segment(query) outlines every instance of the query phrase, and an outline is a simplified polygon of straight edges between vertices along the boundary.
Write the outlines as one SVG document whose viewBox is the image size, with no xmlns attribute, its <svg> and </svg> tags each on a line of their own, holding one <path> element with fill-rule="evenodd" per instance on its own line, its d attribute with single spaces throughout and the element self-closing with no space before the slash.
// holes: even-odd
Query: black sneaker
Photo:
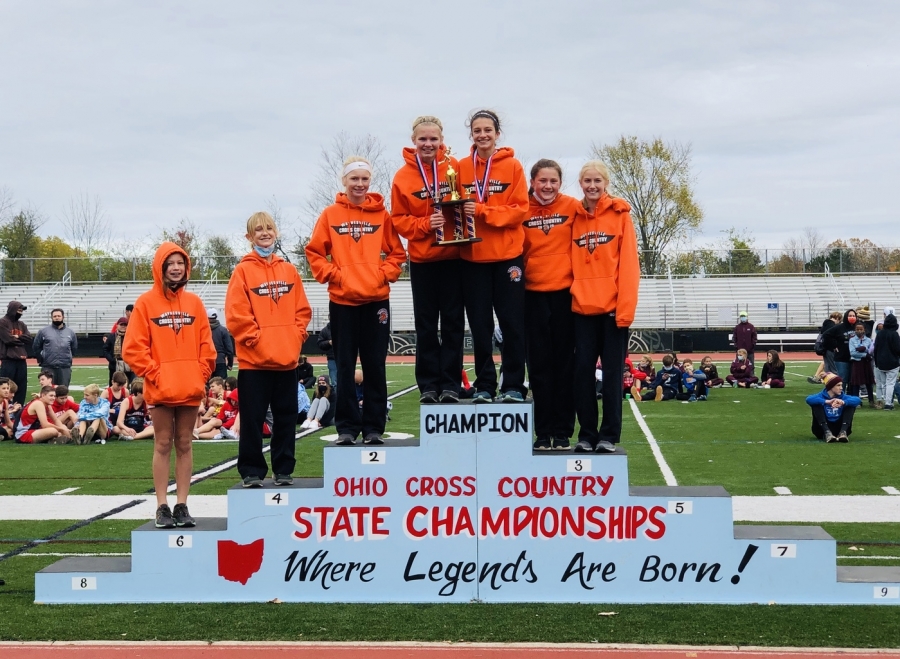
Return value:
<svg viewBox="0 0 900 659">
<path fill-rule="evenodd" d="M 454 404 L 459 402 L 459 396 L 457 392 L 450 390 L 445 390 L 440 393 L 439 402 L 445 404 Z"/>
<path fill-rule="evenodd" d="M 594 451 L 594 447 L 591 443 L 586 440 L 582 440 L 577 442 L 574 448 L 574 452 L 579 453 L 591 453 Z"/>
<path fill-rule="evenodd" d="M 493 403 L 493 396 L 489 392 L 483 391 L 477 391 L 472 397 L 473 403 L 479 404 L 482 403 Z"/>
<path fill-rule="evenodd" d="M 615 445 L 612 443 L 604 440 L 600 440 L 594 450 L 598 453 L 615 453 L 616 449 Z"/>
<path fill-rule="evenodd" d="M 243 479 L 243 488 L 261 488 L 263 484 L 261 479 L 256 476 L 248 476 Z"/>
<path fill-rule="evenodd" d="M 420 404 L 433 404 L 438 403 L 438 394 L 434 391 L 424 391 L 420 396 Z"/>
<path fill-rule="evenodd" d="M 171 510 L 167 504 L 162 504 L 157 508 L 155 522 L 156 528 L 174 528 L 177 526 Z"/>
<path fill-rule="evenodd" d="M 363 443 L 366 445 L 381 445 L 385 443 L 382 437 L 379 433 L 368 433 L 364 438 Z"/>
<path fill-rule="evenodd" d="M 568 451 L 571 447 L 569 438 L 565 437 L 554 437 L 552 440 L 552 449 L 556 451 Z"/>
<path fill-rule="evenodd" d="M 355 444 L 356 439 L 354 436 L 347 434 L 341 434 L 335 442 L 336 445 L 345 446 L 350 446 Z"/>
<path fill-rule="evenodd" d="M 829 429 L 825 429 L 823 434 L 823 438 L 824 442 L 829 443 L 833 443 L 837 441 L 837 439 Z"/>
<path fill-rule="evenodd" d="M 542 451 L 549 451 L 552 449 L 551 440 L 549 437 L 539 437 L 533 444 L 533 450 Z"/>
<path fill-rule="evenodd" d="M 194 527 L 196 523 L 193 517 L 189 514 L 188 509 L 185 503 L 177 503 L 174 508 L 173 514 L 175 526 L 180 527 Z"/>
<path fill-rule="evenodd" d="M 293 484 L 293 479 L 291 475 L 278 474 L 274 476 L 274 484 L 280 486 L 288 486 Z"/>
<path fill-rule="evenodd" d="M 837 441 L 840 443 L 848 443 L 849 441 L 848 435 L 846 431 L 842 429 L 840 433 L 839 433 L 837 437 Z"/>
</svg>

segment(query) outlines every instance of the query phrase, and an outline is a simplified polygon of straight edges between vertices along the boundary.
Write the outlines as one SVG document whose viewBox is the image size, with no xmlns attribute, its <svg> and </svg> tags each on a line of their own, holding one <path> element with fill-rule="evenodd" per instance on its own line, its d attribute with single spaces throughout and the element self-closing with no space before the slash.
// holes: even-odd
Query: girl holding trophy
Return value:
<svg viewBox="0 0 900 659">
<path fill-rule="evenodd" d="M 420 116 L 412 123 L 412 148 L 405 147 L 402 153 L 405 164 L 395 173 L 391 193 L 391 219 L 398 233 L 408 240 L 410 272 L 416 331 L 416 377 L 421 403 L 456 403 L 459 397 L 464 329 L 463 298 L 460 269 L 459 246 L 455 244 L 455 224 L 447 219 L 441 208 L 441 201 L 453 192 L 459 193 L 455 173 L 459 171 L 459 165 L 443 144 L 442 124 L 438 118 L 431 116 Z M 441 246 L 446 239 L 449 244 Z"/>
<path fill-rule="evenodd" d="M 526 352 L 530 384 L 534 398 L 536 450 L 568 450 L 574 429 L 575 415 L 572 386 L 573 371 L 572 298 L 570 290 L 573 280 L 571 261 L 572 227 L 579 205 L 575 198 L 560 193 L 562 169 L 554 160 L 541 159 L 532 166 L 531 175 L 529 214 L 524 223 L 525 296 L 524 301 Z"/>
<path fill-rule="evenodd" d="M 359 155 L 345 160 L 342 179 L 345 191 L 337 194 L 335 203 L 325 209 L 317 221 L 306 249 L 309 264 L 316 281 L 328 284 L 330 319 L 337 371 L 335 423 L 339 434 L 337 445 L 353 445 L 361 432 L 365 444 L 381 444 L 387 416 L 387 391 L 385 365 L 390 331 L 389 284 L 398 280 L 406 255 L 380 194 L 369 192 L 372 172 L 371 164 Z M 354 382 L 358 356 L 365 375 L 362 411 L 358 404 Z"/>
<path fill-rule="evenodd" d="M 522 402 L 527 391 L 524 382 L 525 378 L 524 299 L 523 224 L 528 212 L 527 184 L 522 166 L 515 158 L 513 148 L 496 146 L 501 133 L 499 116 L 491 110 L 478 110 L 471 115 L 468 124 L 473 145 L 470 154 L 460 161 L 460 179 L 467 194 L 475 198 L 465 204 L 466 224 L 476 231 L 466 230 L 471 239 L 476 234 L 482 241 L 466 243 L 459 249 L 463 260 L 462 273 L 465 307 L 472 335 L 476 372 L 474 402 L 491 402 L 496 392 L 497 378 L 492 356 L 493 316 L 496 312 L 503 338 L 502 360 L 503 382 L 499 399 L 505 402 Z"/>
</svg>

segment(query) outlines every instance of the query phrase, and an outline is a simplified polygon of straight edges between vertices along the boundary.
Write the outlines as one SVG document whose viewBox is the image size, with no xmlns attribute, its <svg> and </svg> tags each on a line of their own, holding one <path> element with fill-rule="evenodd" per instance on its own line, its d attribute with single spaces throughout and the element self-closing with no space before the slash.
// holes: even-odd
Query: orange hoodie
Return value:
<svg viewBox="0 0 900 659">
<path fill-rule="evenodd" d="M 528 217 L 524 223 L 524 248 L 525 286 L 528 291 L 556 291 L 570 288 L 573 280 L 571 265 L 572 227 L 579 203 L 575 198 L 559 193 L 551 204 L 543 205 L 532 195 L 529 199 L 530 203 Z"/>
<path fill-rule="evenodd" d="M 476 202 L 475 220 L 476 234 L 483 241 L 462 246 L 460 252 L 463 259 L 475 262 L 495 262 L 515 258 L 523 253 L 524 231 L 522 224 L 528 214 L 528 187 L 522 165 L 514 157 L 514 150 L 508 147 L 499 147 L 492 158 L 488 188 L 489 194 L 483 203 L 477 201 L 475 181 L 476 173 L 481 181 L 485 173 L 486 162 L 476 155 L 477 173 L 473 164 L 474 144 L 470 154 L 460 160 L 460 179 L 467 195 Z"/>
<path fill-rule="evenodd" d="M 226 324 L 234 339 L 237 358 L 241 368 L 283 371 L 295 369 L 307 335 L 307 329 L 312 313 L 296 267 L 274 254 L 271 262 L 252 251 L 243 257 L 231 276 L 226 294 L 225 311 Z"/>
<path fill-rule="evenodd" d="M 433 204 L 416 162 L 416 150 L 412 148 L 404 148 L 402 154 L 406 164 L 397 171 L 393 180 L 391 194 L 391 219 L 397 233 L 408 240 L 407 247 L 411 261 L 418 263 L 452 259 L 459 257 L 459 247 L 431 247 L 436 238 L 435 231 L 430 225 L 430 216 L 433 211 Z M 447 169 L 451 165 L 458 174 L 459 165 L 456 159 L 445 155 L 445 148 L 442 144 L 436 157 L 438 164 L 439 193 L 442 199 L 449 198 L 451 190 L 446 178 Z M 422 163 L 428 180 L 428 189 L 433 189 L 433 167 Z M 446 221 L 444 227 L 445 239 L 451 239 L 456 225 L 451 221 Z M 458 192 L 462 193 L 461 182 L 457 179 Z"/>
<path fill-rule="evenodd" d="M 183 255 L 186 265 L 185 283 L 190 278 L 190 260 L 182 248 L 171 242 L 164 242 L 155 253 L 152 269 L 154 285 L 136 300 L 122 347 L 122 358 L 136 374 L 144 378 L 144 397 L 148 404 L 168 406 L 198 406 L 205 395 L 205 385 L 215 366 L 216 354 L 204 305 L 198 296 L 185 290 L 183 286 L 173 290 L 164 284 L 163 265 L 168 257 L 177 253 Z"/>
<path fill-rule="evenodd" d="M 306 248 L 306 255 L 314 277 L 321 283 L 327 282 L 330 300 L 339 304 L 356 306 L 389 298 L 389 283 L 396 281 L 399 277 L 406 254 L 383 203 L 382 194 L 368 193 L 362 206 L 353 204 L 345 193 L 338 193 L 334 204 L 326 208 L 318 219 Z"/>
<path fill-rule="evenodd" d="M 573 300 L 572 308 L 574 312 L 584 315 L 615 313 L 617 327 L 629 327 L 633 322 L 637 303 L 640 278 L 640 268 L 635 230 L 630 215 L 630 206 L 625 200 L 604 195 L 599 201 L 592 215 L 579 205 L 572 229 L 573 244 L 571 260 L 574 280 L 571 289 Z"/>
</svg>

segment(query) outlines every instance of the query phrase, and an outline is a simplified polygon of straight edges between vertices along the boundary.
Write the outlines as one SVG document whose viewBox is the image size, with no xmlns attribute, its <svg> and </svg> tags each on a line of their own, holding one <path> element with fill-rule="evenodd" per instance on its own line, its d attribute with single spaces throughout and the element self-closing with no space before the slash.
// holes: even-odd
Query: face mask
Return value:
<svg viewBox="0 0 900 659">
<path fill-rule="evenodd" d="M 267 258 L 274 254 L 275 250 L 275 246 L 268 248 L 264 248 L 257 245 L 253 245 L 253 248 L 257 254 L 263 258 Z"/>
<path fill-rule="evenodd" d="M 52 321 L 52 324 L 56 327 L 61 327 L 64 323 L 65 322 L 61 320 L 59 321 Z"/>
<path fill-rule="evenodd" d="M 740 323 L 747 323 L 748 321 L 747 317 L 741 317 L 740 319 Z"/>
<path fill-rule="evenodd" d="M 739 354 L 738 359 L 737 357 L 738 361 L 744 361 L 744 356 L 740 355 Z"/>
<path fill-rule="evenodd" d="M 22 312 L 21 310 L 17 310 L 15 313 L 15 315 L 16 319 L 17 319 L 21 318 L 22 314 Z"/>
</svg>

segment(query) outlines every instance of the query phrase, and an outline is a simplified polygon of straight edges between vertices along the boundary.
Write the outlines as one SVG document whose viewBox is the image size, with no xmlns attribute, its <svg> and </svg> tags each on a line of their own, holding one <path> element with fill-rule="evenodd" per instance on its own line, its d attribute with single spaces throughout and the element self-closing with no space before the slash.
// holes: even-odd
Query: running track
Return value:
<svg viewBox="0 0 900 659">
<path fill-rule="evenodd" d="M 46 643 L 0 644 L 0 655 L 7 659 L 129 659 L 134 658 L 183 659 L 186 654 L 203 659 L 444 659 L 563 659 L 571 657 L 585 657 L 639 659 L 670 659 L 690 657 L 701 659 L 829 659 L 833 657 L 850 657 L 854 659 L 883 659 L 887 657 L 900 657 L 900 650 L 809 649 L 736 647 L 721 647 L 707 648 L 684 646 L 618 646 L 571 644 L 548 645 L 526 644 L 490 644 L 390 643 L 371 644 L 361 643 L 241 643 L 227 642 L 211 644 L 199 642 L 178 644 L 156 643 Z"/>
</svg>

